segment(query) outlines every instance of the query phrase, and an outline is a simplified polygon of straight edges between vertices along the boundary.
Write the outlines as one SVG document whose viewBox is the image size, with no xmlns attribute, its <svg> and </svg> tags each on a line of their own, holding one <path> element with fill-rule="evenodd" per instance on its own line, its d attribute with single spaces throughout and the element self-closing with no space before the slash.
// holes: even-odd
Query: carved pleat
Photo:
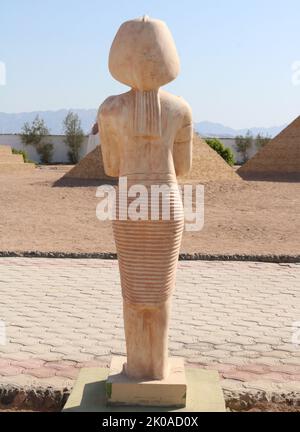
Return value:
<svg viewBox="0 0 300 432">
<path fill-rule="evenodd" d="M 159 95 L 158 90 L 143 91 L 135 90 L 135 99 L 134 122 L 134 134 L 137 136 L 142 136 L 146 137 L 157 138 L 161 136 L 161 107 Z"/>
<path fill-rule="evenodd" d="M 123 298 L 127 301 L 134 304 L 153 304 L 160 303 L 167 300 L 171 296 L 175 286 L 176 270 L 184 223 L 184 218 L 181 198 L 177 188 L 173 188 L 167 198 L 170 209 L 170 220 L 162 220 L 162 205 L 159 206 L 160 214 L 160 220 L 150 220 L 151 210 L 150 200 L 148 203 L 149 220 L 140 220 L 136 221 L 128 220 L 117 220 L 113 222 L 113 228 L 118 256 L 121 280 Z M 150 186 L 145 183 L 147 188 L 150 196 Z"/>
</svg>

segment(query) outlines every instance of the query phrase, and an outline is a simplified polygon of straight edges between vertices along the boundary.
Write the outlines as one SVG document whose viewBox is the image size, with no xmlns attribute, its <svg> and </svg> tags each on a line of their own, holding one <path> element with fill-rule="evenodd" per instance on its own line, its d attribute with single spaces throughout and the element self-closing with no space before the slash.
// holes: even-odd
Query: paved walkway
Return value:
<svg viewBox="0 0 300 432">
<path fill-rule="evenodd" d="M 292 343 L 292 337 L 296 330 L 293 326 L 297 321 L 300 329 L 300 265 L 233 262 L 198 262 L 179 262 L 177 282 L 170 333 L 170 353 L 174 356 L 184 356 L 187 363 L 218 369 L 222 377 L 233 385 L 245 382 L 255 383 L 258 389 L 261 382 L 278 383 L 290 383 L 300 390 L 300 343 Z M 0 346 L 0 384 L 71 386 L 81 366 L 109 365 L 111 354 L 125 354 L 119 279 L 117 261 L 77 259 L 0 258 L 0 318 L 6 325 L 7 343 Z"/>
</svg>

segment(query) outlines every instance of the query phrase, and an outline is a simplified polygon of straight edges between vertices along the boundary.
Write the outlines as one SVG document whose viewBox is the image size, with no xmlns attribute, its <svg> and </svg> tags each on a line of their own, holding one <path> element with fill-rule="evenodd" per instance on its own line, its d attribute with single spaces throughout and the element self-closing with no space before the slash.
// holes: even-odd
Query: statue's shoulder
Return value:
<svg viewBox="0 0 300 432">
<path fill-rule="evenodd" d="M 98 119 L 101 115 L 102 119 L 104 117 L 110 117 L 111 115 L 115 116 L 121 113 L 121 112 L 129 97 L 129 96 L 128 92 L 123 94 L 111 96 L 106 99 L 100 106 L 98 112 Z"/>
<path fill-rule="evenodd" d="M 160 95 L 161 100 L 163 104 L 167 106 L 170 109 L 181 113 L 182 117 L 188 118 L 192 118 L 192 111 L 190 106 L 187 101 L 183 98 L 165 91 L 161 90 Z"/>
</svg>

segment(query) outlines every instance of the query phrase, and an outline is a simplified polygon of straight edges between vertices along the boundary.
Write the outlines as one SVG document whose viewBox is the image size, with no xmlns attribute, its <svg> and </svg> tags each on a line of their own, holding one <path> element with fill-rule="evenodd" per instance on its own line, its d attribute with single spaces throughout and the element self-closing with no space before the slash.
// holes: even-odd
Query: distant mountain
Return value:
<svg viewBox="0 0 300 432">
<path fill-rule="evenodd" d="M 56 111 L 42 111 L 19 113 L 0 113 L 0 134 L 20 133 L 22 127 L 25 122 L 30 122 L 38 115 L 45 120 L 51 134 L 56 135 L 62 134 L 62 123 L 68 112 L 67 108 Z M 261 134 L 273 137 L 279 133 L 285 126 L 265 128 L 254 127 L 247 129 L 234 129 L 223 125 L 219 123 L 215 123 L 207 121 L 203 121 L 195 124 L 195 128 L 202 136 L 229 137 L 234 137 L 238 135 L 245 135 L 249 129 L 253 135 Z M 72 109 L 72 111 L 78 114 L 81 120 L 83 129 L 85 133 L 89 133 L 98 113 L 96 109 Z"/>
<path fill-rule="evenodd" d="M 51 134 L 56 135 L 62 134 L 62 127 L 63 121 L 69 111 L 66 109 L 55 111 L 45 111 L 18 113 L 0 113 L 0 134 L 20 133 L 21 129 L 25 122 L 31 122 L 38 115 L 45 120 L 46 125 L 49 129 Z M 72 109 L 72 111 L 78 114 L 81 120 L 83 129 L 85 133 L 89 133 L 95 121 L 97 113 L 97 109 Z"/>
<path fill-rule="evenodd" d="M 203 136 L 210 137 L 234 137 L 238 135 L 246 135 L 249 130 L 255 137 L 258 133 L 259 134 L 266 136 L 274 137 L 286 127 L 286 125 L 266 128 L 267 127 L 254 127 L 246 129 L 234 129 L 223 125 L 219 123 L 215 123 L 207 121 L 203 121 L 195 124 L 195 128 L 198 133 Z"/>
</svg>

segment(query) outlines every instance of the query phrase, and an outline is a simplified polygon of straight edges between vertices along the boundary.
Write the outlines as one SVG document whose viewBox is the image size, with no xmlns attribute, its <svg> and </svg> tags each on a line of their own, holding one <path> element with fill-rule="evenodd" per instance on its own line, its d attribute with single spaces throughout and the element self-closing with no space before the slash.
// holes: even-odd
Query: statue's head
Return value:
<svg viewBox="0 0 300 432">
<path fill-rule="evenodd" d="M 146 16 L 141 18 L 128 21 L 121 25 L 112 44 L 109 57 L 109 69 L 113 77 L 120 82 L 140 91 L 147 91 L 156 89 L 170 82 L 176 78 L 180 69 L 180 63 L 175 44 L 171 34 L 166 24 L 162 21 L 150 18 Z"/>
</svg>

